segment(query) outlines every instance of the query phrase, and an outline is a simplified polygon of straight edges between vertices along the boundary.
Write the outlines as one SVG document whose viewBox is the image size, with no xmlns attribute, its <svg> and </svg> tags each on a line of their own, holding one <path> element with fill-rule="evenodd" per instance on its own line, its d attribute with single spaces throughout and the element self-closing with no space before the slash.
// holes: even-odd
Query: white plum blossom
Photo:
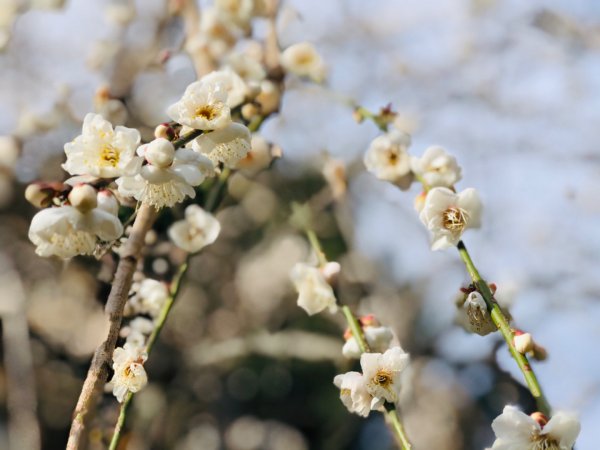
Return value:
<svg viewBox="0 0 600 450">
<path fill-rule="evenodd" d="M 72 175 L 90 174 L 97 177 L 110 178 L 133 174 L 139 168 L 138 162 L 135 158 L 135 153 L 140 141 L 140 134 L 137 130 L 119 126 L 113 130 L 111 123 L 107 121 L 99 114 L 88 113 L 84 119 L 81 135 L 77 137 L 71 142 L 65 144 L 64 148 L 67 158 L 66 162 L 62 165 L 63 169 Z"/>
<path fill-rule="evenodd" d="M 255 58 L 245 53 L 236 52 L 228 55 L 227 62 L 228 66 L 244 80 L 248 82 L 252 81 L 259 82 L 263 80 L 266 76 L 266 72 L 262 64 Z"/>
<path fill-rule="evenodd" d="M 371 406 L 372 410 L 381 405 L 386 401 L 394 404 L 398 399 L 401 385 L 400 380 L 401 372 L 409 365 L 409 355 L 398 346 L 396 346 L 382 353 L 362 353 L 360 361 L 361 367 L 365 378 L 366 388 L 369 393 L 373 398 Z"/>
<path fill-rule="evenodd" d="M 126 338 L 126 342 L 136 347 L 145 347 L 147 339 L 154 329 L 154 322 L 144 317 L 136 317 L 135 319 L 131 320 L 127 326 L 123 327 L 120 331 L 120 336 Z"/>
<path fill-rule="evenodd" d="M 226 88 L 219 83 L 207 83 L 202 79 L 189 85 L 186 89 L 182 98 L 167 109 L 167 115 L 176 122 L 194 129 L 203 130 L 214 130 L 223 128 L 231 124 L 230 107 L 228 104 L 228 96 Z"/>
<path fill-rule="evenodd" d="M 174 223 L 168 230 L 169 238 L 180 248 L 190 253 L 194 253 L 199 251 L 206 246 L 211 244 L 216 241 L 221 229 L 219 221 L 211 214 L 203 209 L 198 205 L 193 204 L 187 207 L 185 213 L 185 219 Z"/>
<path fill-rule="evenodd" d="M 112 201 L 108 201 L 106 192 L 97 194 L 91 186 L 75 186 L 68 197 L 72 204 L 49 208 L 39 211 L 33 218 L 29 230 L 29 238 L 36 246 L 36 253 L 41 256 L 46 257 L 54 255 L 64 259 L 79 255 L 93 255 L 99 241 L 110 242 L 119 238 L 123 232 L 123 227 L 112 206 Z M 90 189 L 94 192 L 92 197 Z"/>
<path fill-rule="evenodd" d="M 493 421 L 492 425 L 496 438 L 491 450 L 571 450 L 580 431 L 580 424 L 576 416 L 561 412 L 557 412 L 543 427 L 538 421 L 522 412 L 512 405 L 506 405 L 502 414 Z M 541 423 L 546 422 L 542 419 Z"/>
<path fill-rule="evenodd" d="M 251 134 L 247 127 L 242 124 L 236 123 L 231 123 L 230 125 L 222 129 L 203 134 L 192 143 L 192 148 L 196 151 L 202 154 L 212 161 L 216 166 L 220 161 L 228 167 L 235 168 L 239 161 L 246 157 L 251 148 Z"/>
<path fill-rule="evenodd" d="M 344 374 L 338 375 L 334 379 L 334 383 L 340 390 L 340 399 L 350 412 L 355 413 L 363 417 L 367 417 L 369 415 L 373 398 L 367 390 L 364 376 L 358 372 L 348 372 Z"/>
<path fill-rule="evenodd" d="M 441 250 L 457 245 L 465 229 L 472 228 L 479 228 L 482 208 L 478 193 L 474 188 L 468 188 L 458 194 L 445 187 L 435 187 L 428 192 L 422 209 L 420 213 L 420 219 L 432 235 L 431 250 Z"/>
<path fill-rule="evenodd" d="M 316 314 L 328 308 L 332 314 L 337 311 L 336 299 L 332 288 L 328 283 L 324 275 L 320 269 L 304 263 L 297 263 L 292 269 L 290 276 L 299 295 L 297 303 L 302 308 L 310 315 Z"/>
<path fill-rule="evenodd" d="M 458 307 L 456 320 L 466 331 L 484 336 L 497 330 L 496 326 L 492 320 L 487 308 L 485 301 L 479 292 L 471 292 L 465 297 L 464 295 L 458 299 L 457 306 Z"/>
<path fill-rule="evenodd" d="M 394 336 L 392 331 L 389 327 L 381 326 L 363 326 L 363 332 L 369 348 L 372 352 L 385 352 L 388 348 Z M 362 353 L 354 336 L 350 336 L 346 341 L 342 349 L 343 355 L 348 358 L 360 358 Z"/>
<path fill-rule="evenodd" d="M 392 130 L 386 134 L 376 137 L 371 143 L 364 157 L 364 163 L 368 171 L 372 173 L 378 178 L 393 183 L 403 190 L 408 190 L 414 179 L 414 175 L 411 169 L 410 158 L 407 151 L 411 141 L 409 135 L 398 130 Z"/>
<path fill-rule="evenodd" d="M 146 145 L 142 146 L 138 149 L 138 154 L 144 157 L 148 163 L 142 166 L 138 174 L 131 176 L 125 176 L 116 180 L 120 195 L 133 197 L 137 200 L 153 206 L 157 209 L 164 207 L 170 207 L 184 200 L 186 196 L 195 198 L 195 191 L 193 187 L 201 184 L 206 177 L 214 175 L 214 166 L 209 159 L 189 149 L 183 149 L 175 150 L 172 144 L 167 140 L 159 138 Z"/>
<path fill-rule="evenodd" d="M 316 82 L 321 82 L 325 79 L 326 73 L 326 68 L 323 60 L 312 44 L 305 42 L 294 44 L 284 50 L 281 55 L 281 64 L 286 70 L 296 75 L 310 78 Z"/>
<path fill-rule="evenodd" d="M 250 150 L 247 153 L 245 157 L 238 161 L 236 168 L 246 174 L 253 175 L 269 166 L 273 158 L 271 151 L 271 145 L 264 137 L 257 133 L 252 134 Z"/>
<path fill-rule="evenodd" d="M 133 290 L 133 294 L 128 300 L 128 306 L 135 314 L 147 314 L 154 318 L 158 316 L 169 296 L 169 291 L 165 283 L 153 279 L 147 278 L 138 283 Z"/>
<path fill-rule="evenodd" d="M 113 394 L 119 402 L 123 402 L 125 395 L 129 392 L 135 393 L 141 390 L 147 383 L 147 375 L 142 364 L 147 360 L 147 355 L 143 348 L 136 346 L 131 343 L 125 343 L 123 347 L 119 347 L 114 350 L 113 357 L 113 366 L 114 374 L 111 383 L 113 386 Z"/>
<path fill-rule="evenodd" d="M 214 85 L 219 85 L 227 94 L 227 104 L 230 108 L 234 108 L 244 102 L 248 91 L 248 88 L 244 80 L 235 72 L 231 68 L 211 72 L 202 78 L 202 82 Z"/>
<path fill-rule="evenodd" d="M 462 177 L 460 168 L 455 157 L 451 155 L 441 146 L 430 146 L 420 158 L 413 157 L 411 160 L 411 166 L 414 173 L 421 177 L 421 178 L 428 188 L 437 187 L 443 187 L 452 188 Z"/>
</svg>

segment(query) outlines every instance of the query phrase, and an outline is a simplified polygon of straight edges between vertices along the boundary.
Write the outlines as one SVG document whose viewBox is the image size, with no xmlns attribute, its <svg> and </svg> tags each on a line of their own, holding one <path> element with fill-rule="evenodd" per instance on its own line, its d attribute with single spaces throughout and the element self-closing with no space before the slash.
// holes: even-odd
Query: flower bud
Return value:
<svg viewBox="0 0 600 450">
<path fill-rule="evenodd" d="M 534 342 L 532 337 L 530 333 L 525 333 L 519 330 L 515 330 L 515 335 L 513 340 L 515 348 L 519 353 L 524 354 L 528 353 L 532 351 L 534 346 Z"/>
<path fill-rule="evenodd" d="M 144 154 L 146 159 L 150 164 L 159 168 L 168 168 L 173 162 L 175 153 L 175 149 L 172 143 L 166 139 L 162 138 L 158 138 L 147 144 Z"/>
<path fill-rule="evenodd" d="M 98 205 L 97 198 L 97 193 L 95 188 L 88 184 L 81 184 L 74 187 L 68 195 L 68 199 L 71 205 L 76 208 L 83 213 L 87 212 L 93 209 Z"/>
<path fill-rule="evenodd" d="M 175 137 L 175 132 L 173 128 L 167 123 L 162 123 L 156 127 L 154 131 L 154 135 L 156 139 L 163 138 L 161 139 L 173 140 Z"/>
<path fill-rule="evenodd" d="M 259 114 L 259 109 L 255 104 L 249 103 L 247 103 L 242 106 L 241 111 L 242 116 L 244 119 L 249 121 Z"/>
<path fill-rule="evenodd" d="M 261 91 L 259 95 L 257 95 L 256 100 L 261 107 L 261 112 L 265 115 L 269 114 L 278 110 L 281 96 L 281 93 L 278 87 L 272 81 L 266 80 L 261 83 Z"/>
<path fill-rule="evenodd" d="M 27 201 L 37 208 L 41 208 L 49 206 L 54 196 L 52 191 L 43 187 L 43 185 L 39 183 L 33 183 L 28 185 L 25 191 L 25 197 Z"/>
<path fill-rule="evenodd" d="M 119 207 L 119 203 L 113 194 L 110 190 L 100 190 L 97 195 L 98 208 L 99 208 L 114 215 L 118 214 Z"/>
<path fill-rule="evenodd" d="M 324 266 L 320 268 L 320 270 L 328 284 L 333 285 L 337 282 L 337 279 L 340 272 L 341 268 L 340 264 L 336 262 L 327 262 Z"/>
<path fill-rule="evenodd" d="M 532 353 L 533 358 L 539 361 L 543 361 L 547 359 L 548 355 L 547 350 L 543 347 L 534 342 Z"/>
<path fill-rule="evenodd" d="M 536 421 L 540 426 L 542 428 L 547 424 L 549 420 L 547 416 L 544 414 L 538 411 L 531 414 L 530 417 Z"/>
<path fill-rule="evenodd" d="M 427 196 L 427 192 L 423 191 L 415 198 L 414 205 L 416 211 L 420 213 L 422 210 L 424 206 L 426 197 Z"/>
</svg>

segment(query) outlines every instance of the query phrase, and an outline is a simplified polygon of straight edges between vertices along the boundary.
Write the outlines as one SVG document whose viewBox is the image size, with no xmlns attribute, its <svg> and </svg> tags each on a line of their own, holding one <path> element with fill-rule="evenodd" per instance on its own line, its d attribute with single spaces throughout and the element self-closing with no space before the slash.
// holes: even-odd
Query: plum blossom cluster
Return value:
<svg viewBox="0 0 600 450">
<path fill-rule="evenodd" d="M 413 157 L 407 153 L 411 140 L 409 135 L 397 129 L 388 130 L 388 124 L 394 122 L 382 112 L 378 117 L 359 107 L 356 112 L 358 119 L 369 117 L 386 132 L 372 141 L 364 156 L 364 163 L 367 169 L 378 178 L 391 183 L 403 190 L 408 190 L 416 180 L 424 188 L 415 201 L 415 207 L 422 222 L 430 233 L 432 251 L 457 247 L 473 281 L 467 288 L 461 288 L 461 293 L 456 302 L 457 311 L 456 322 L 469 332 L 484 336 L 499 330 L 524 374 L 529 388 L 536 399 L 540 410 L 528 416 L 512 406 L 506 406 L 502 414 L 495 419 L 492 425 L 497 438 L 491 449 L 506 450 L 514 449 L 533 450 L 571 450 L 581 427 L 575 417 L 559 411 L 549 419 L 542 411 L 550 411 L 526 355 L 540 361 L 547 358 L 547 351 L 536 342 L 530 334 L 510 326 L 511 317 L 508 311 L 495 299 L 496 285 L 486 283 L 479 274 L 461 239 L 465 229 L 480 227 L 482 206 L 477 190 L 470 188 L 457 192 L 455 185 L 462 178 L 462 171 L 455 157 L 439 146 L 428 147 L 421 157 Z M 347 379 L 336 379 L 336 384 L 349 393 L 346 401 L 365 412 L 365 408 L 359 402 L 358 394 L 352 397 L 352 388 L 356 385 L 357 375 L 347 375 Z M 363 332 L 368 341 L 368 331 Z"/>
<path fill-rule="evenodd" d="M 380 324 L 374 316 L 370 315 L 360 318 L 357 322 L 360 327 L 360 335 L 356 336 L 350 327 L 344 334 L 345 343 L 342 349 L 343 355 L 350 359 L 359 359 L 362 372 L 353 371 L 338 375 L 334 379 L 334 383 L 340 390 L 340 398 L 349 411 L 366 418 L 372 410 L 382 411 L 386 402 L 395 406 L 400 396 L 402 373 L 409 363 L 409 355 L 398 345 L 391 329 Z M 327 309 L 332 313 L 339 311 L 333 287 L 341 266 L 336 262 L 326 262 L 317 268 L 301 262 L 292 267 L 290 277 L 298 293 L 297 304 L 311 316 Z M 347 310 L 355 322 L 352 314 Z"/>
<path fill-rule="evenodd" d="M 415 205 L 421 220 L 430 233 L 432 250 L 440 250 L 455 246 L 460 240 L 464 231 L 470 228 L 480 228 L 482 205 L 476 190 L 471 187 L 457 193 L 455 185 L 462 177 L 462 171 L 455 157 L 439 146 L 428 147 L 421 157 L 409 156 L 408 149 L 412 140 L 409 135 L 397 129 L 392 129 L 372 141 L 364 156 L 364 163 L 367 169 L 378 178 L 392 183 L 404 190 L 408 190 L 416 179 L 423 184 L 424 193 L 418 196 Z"/>
</svg>

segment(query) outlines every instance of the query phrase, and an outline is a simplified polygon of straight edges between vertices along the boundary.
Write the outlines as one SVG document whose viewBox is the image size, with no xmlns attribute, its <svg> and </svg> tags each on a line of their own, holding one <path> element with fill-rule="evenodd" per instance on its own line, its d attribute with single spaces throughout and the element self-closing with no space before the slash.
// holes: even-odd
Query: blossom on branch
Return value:
<svg viewBox="0 0 600 450">
<path fill-rule="evenodd" d="M 472 188 L 466 189 L 458 194 L 447 188 L 441 187 L 435 187 L 428 192 L 422 209 L 420 213 L 420 219 L 432 235 L 431 250 L 441 250 L 457 245 L 465 229 L 472 228 L 480 228 L 482 205 L 476 190 Z"/>
<path fill-rule="evenodd" d="M 517 449 L 530 450 L 571 450 L 580 431 L 580 423 L 575 416 L 562 412 L 558 412 L 549 420 L 539 412 L 530 416 L 520 411 L 516 407 L 508 405 L 504 408 L 503 413 L 494 420 L 492 424 L 496 439 L 490 450 L 513 450 Z"/>
<path fill-rule="evenodd" d="M 287 71 L 299 76 L 307 77 L 318 83 L 322 82 L 325 78 L 326 74 L 326 68 L 323 60 L 312 44 L 305 42 L 294 44 L 284 50 L 281 55 L 281 64 Z"/>
<path fill-rule="evenodd" d="M 136 346 L 131 343 L 125 343 L 124 347 L 118 347 L 114 350 L 113 357 L 113 366 L 114 374 L 111 380 L 113 387 L 113 394 L 119 402 L 123 402 L 125 395 L 129 392 L 135 393 L 141 390 L 147 383 L 147 375 L 142 364 L 147 360 L 147 355 L 143 348 Z"/>
<path fill-rule="evenodd" d="M 172 143 L 164 139 L 159 138 L 146 145 L 142 146 L 138 149 L 138 154 L 144 157 L 148 164 L 142 166 L 139 173 L 133 176 L 125 176 L 116 180 L 120 195 L 133 197 L 137 200 L 153 206 L 157 209 L 164 207 L 170 207 L 184 200 L 186 196 L 195 198 L 195 191 L 193 187 L 201 184 L 207 176 L 213 175 L 214 169 L 212 162 L 207 158 L 189 149 L 183 149 L 175 150 Z"/>
<path fill-rule="evenodd" d="M 371 408 L 374 409 L 386 402 L 394 403 L 398 400 L 400 389 L 400 378 L 401 372 L 409 365 L 409 355 L 398 346 L 388 349 L 385 353 L 364 353 L 361 355 L 360 362 L 363 374 L 366 380 L 366 389 L 373 397 Z"/>
<path fill-rule="evenodd" d="M 219 83 L 209 83 L 202 79 L 189 85 L 186 89 L 181 99 L 167 109 L 167 115 L 173 120 L 194 129 L 205 130 L 214 130 L 223 128 L 231 123 L 230 108 L 228 101 L 228 95 L 226 87 Z"/>
<path fill-rule="evenodd" d="M 338 375 L 334 378 L 334 383 L 340 390 L 340 398 L 342 402 L 350 412 L 358 414 L 359 416 L 366 417 L 369 415 L 373 398 L 367 390 L 365 377 L 358 372 L 348 372 L 344 374 Z"/>
<path fill-rule="evenodd" d="M 410 142 L 410 136 L 397 130 L 393 130 L 383 135 L 376 137 L 371 143 L 364 157 L 364 163 L 368 171 L 374 174 L 377 178 L 394 183 L 402 190 L 408 190 L 414 179 L 414 175 L 411 169 L 410 157 L 407 152 Z"/>
<path fill-rule="evenodd" d="M 33 217 L 29 231 L 29 238 L 36 246 L 36 253 L 41 256 L 46 257 L 55 255 L 61 258 L 70 258 L 77 255 L 93 255 L 100 241 L 110 242 L 119 238 L 123 232 L 123 227 L 112 206 L 114 202 L 106 200 L 107 193 L 96 193 L 95 189 L 88 185 L 75 186 L 69 195 L 70 205 L 48 208 L 40 211 Z"/>
<path fill-rule="evenodd" d="M 135 152 L 140 142 L 140 134 L 137 130 L 119 126 L 113 130 L 112 124 L 98 114 L 88 113 L 83 120 L 82 134 L 69 143 L 65 144 L 64 148 L 67 158 L 66 162 L 62 165 L 63 169 L 72 175 L 88 174 L 98 177 L 111 178 L 134 173 L 138 168 L 135 158 Z"/>
</svg>

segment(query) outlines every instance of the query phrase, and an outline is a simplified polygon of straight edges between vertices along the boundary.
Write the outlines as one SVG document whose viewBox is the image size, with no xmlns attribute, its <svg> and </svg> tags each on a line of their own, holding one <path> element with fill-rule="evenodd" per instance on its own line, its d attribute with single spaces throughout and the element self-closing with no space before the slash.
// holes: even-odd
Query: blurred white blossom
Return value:
<svg viewBox="0 0 600 450">
<path fill-rule="evenodd" d="M 411 158 L 411 166 L 414 173 L 421 177 L 428 188 L 437 187 L 443 187 L 452 188 L 461 178 L 461 168 L 459 167 L 455 157 L 449 154 L 443 147 L 437 146 L 432 146 L 427 148 L 425 152 L 420 158 L 414 157 Z"/>
<path fill-rule="evenodd" d="M 128 300 L 128 306 L 134 314 L 148 314 L 155 319 L 158 316 L 169 296 L 169 292 L 165 283 L 152 279 L 146 278 L 132 288 L 133 294 Z"/>
<path fill-rule="evenodd" d="M 410 158 L 407 151 L 411 141 L 409 135 L 397 130 L 392 130 L 386 134 L 376 137 L 371 143 L 364 157 L 364 163 L 368 171 L 374 174 L 377 178 L 394 183 L 402 190 L 407 190 L 414 179 L 414 175 L 411 169 Z"/>
<path fill-rule="evenodd" d="M 284 50 L 281 55 L 281 64 L 286 70 L 296 75 L 307 77 L 316 82 L 321 82 L 325 79 L 326 73 L 326 68 L 322 58 L 316 50 L 313 45 L 307 42 L 303 42 L 294 44 Z"/>
<path fill-rule="evenodd" d="M 174 223 L 168 230 L 169 238 L 180 248 L 190 253 L 194 253 L 199 251 L 206 246 L 211 244 L 216 241 L 221 229 L 219 221 L 211 214 L 203 209 L 198 205 L 193 204 L 187 207 L 185 213 L 185 219 Z"/>
<path fill-rule="evenodd" d="M 381 326 L 363 326 L 363 330 L 364 336 L 371 351 L 379 353 L 385 352 L 388 348 L 394 336 L 392 331 L 389 327 Z M 346 341 L 342 349 L 343 355 L 348 358 L 360 358 L 362 352 L 361 352 L 357 341 L 354 336 L 350 336 Z"/>
<path fill-rule="evenodd" d="M 298 305 L 302 308 L 310 315 L 316 314 L 327 308 L 333 313 L 337 310 L 336 299 L 332 288 L 319 268 L 300 262 L 293 266 L 290 276 L 299 294 L 298 301 Z"/>
</svg>

